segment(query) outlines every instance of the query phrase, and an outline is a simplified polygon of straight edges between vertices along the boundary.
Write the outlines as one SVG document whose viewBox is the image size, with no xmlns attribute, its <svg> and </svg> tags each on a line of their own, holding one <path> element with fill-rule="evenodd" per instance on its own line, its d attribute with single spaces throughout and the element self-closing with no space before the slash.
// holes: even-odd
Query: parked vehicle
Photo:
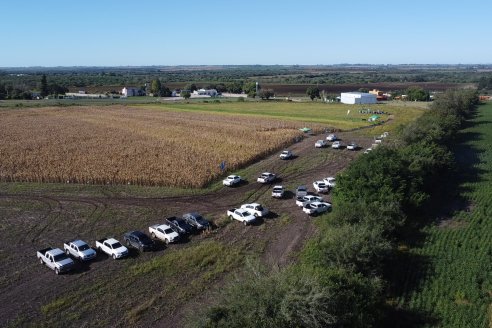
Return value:
<svg viewBox="0 0 492 328">
<path fill-rule="evenodd" d="M 306 196 L 308 194 L 307 187 L 303 185 L 296 187 L 296 197 Z"/>
<path fill-rule="evenodd" d="M 264 216 L 268 215 L 269 211 L 268 209 L 257 203 L 252 203 L 250 204 L 245 204 L 241 205 L 240 209 L 245 209 L 252 214 L 257 217 L 266 217 Z"/>
<path fill-rule="evenodd" d="M 342 143 L 339 141 L 334 141 L 331 147 L 334 149 L 338 149 L 342 148 Z"/>
<path fill-rule="evenodd" d="M 367 148 L 364 152 L 364 154 L 367 154 L 372 151 L 372 148 Z"/>
<path fill-rule="evenodd" d="M 327 146 L 327 144 L 325 140 L 317 140 L 315 144 L 315 148 L 323 148 Z"/>
<path fill-rule="evenodd" d="M 315 190 L 319 193 L 325 193 L 329 191 L 329 188 L 324 181 L 316 181 L 312 183 Z"/>
<path fill-rule="evenodd" d="M 352 142 L 348 144 L 346 148 L 348 149 L 346 150 L 356 150 L 358 149 L 358 145 L 354 142 Z"/>
<path fill-rule="evenodd" d="M 332 205 L 329 203 L 325 202 L 321 202 L 315 201 L 317 202 L 312 202 L 308 203 L 303 206 L 303 212 L 304 212 L 310 215 L 314 215 L 322 213 L 327 211 L 331 209 Z"/>
<path fill-rule="evenodd" d="M 244 223 L 244 225 L 248 225 L 256 220 L 256 216 L 252 214 L 248 211 L 245 209 L 238 209 L 234 208 L 227 211 L 227 215 L 231 220 L 234 219 Z"/>
<path fill-rule="evenodd" d="M 232 186 L 236 185 L 240 183 L 242 179 L 240 176 L 236 175 L 230 175 L 225 179 L 223 181 L 223 185 L 228 186 Z"/>
<path fill-rule="evenodd" d="M 326 140 L 332 142 L 337 140 L 338 139 L 336 135 L 334 134 L 329 134 L 326 138 Z"/>
<path fill-rule="evenodd" d="M 187 213 L 183 215 L 183 219 L 189 224 L 198 230 L 205 230 L 211 228 L 210 222 L 203 218 L 200 214 L 195 212 L 190 212 L 192 213 Z"/>
<path fill-rule="evenodd" d="M 336 185 L 336 181 L 335 177 L 326 177 L 328 178 L 324 178 L 323 180 L 329 188 L 334 188 Z"/>
<path fill-rule="evenodd" d="M 317 202 L 322 202 L 323 200 L 323 198 L 319 196 L 309 195 L 305 195 L 307 196 L 301 196 L 296 198 L 296 205 L 300 207 L 302 207 L 306 204 L 312 202 L 319 201 Z"/>
<path fill-rule="evenodd" d="M 124 246 L 117 240 L 113 238 L 102 238 L 104 239 L 96 240 L 95 246 L 96 244 L 96 249 L 105 253 L 109 256 L 110 256 L 114 259 L 122 258 L 128 256 L 129 252 L 127 248 Z"/>
<path fill-rule="evenodd" d="M 182 218 L 174 217 L 170 217 L 165 220 L 165 221 L 173 230 L 181 235 L 184 235 L 189 234 L 194 232 L 195 228 L 188 223 L 187 221 Z"/>
<path fill-rule="evenodd" d="M 282 198 L 284 195 L 285 191 L 283 187 L 284 186 L 277 185 L 279 186 L 274 186 L 272 190 L 272 197 L 277 198 Z"/>
<path fill-rule="evenodd" d="M 95 258 L 97 254 L 96 255 L 96 251 L 91 248 L 87 243 L 81 240 L 75 240 L 71 241 L 67 241 L 64 245 L 65 254 L 70 255 L 79 260 L 84 261 L 88 261 Z"/>
<path fill-rule="evenodd" d="M 45 265 L 54 271 L 57 275 L 61 273 L 70 271 L 74 265 L 74 261 L 65 254 L 61 249 L 57 248 L 52 248 L 50 247 L 37 251 L 37 257 L 40 263 Z"/>
<path fill-rule="evenodd" d="M 132 247 L 137 249 L 140 251 L 149 251 L 154 249 L 155 248 L 155 244 L 153 240 L 147 235 L 144 233 L 140 231 L 131 231 L 126 233 L 125 233 L 123 237 L 128 247 Z"/>
<path fill-rule="evenodd" d="M 152 238 L 161 240 L 162 241 L 166 243 L 166 244 L 171 243 L 178 241 L 180 236 L 179 233 L 173 230 L 170 225 L 162 224 L 157 224 L 149 227 L 149 232 Z"/>
<path fill-rule="evenodd" d="M 269 183 L 273 182 L 276 178 L 276 175 L 272 173 L 267 172 L 263 172 L 259 178 L 258 176 L 257 182 L 262 183 Z"/>
<path fill-rule="evenodd" d="M 293 157 L 293 153 L 289 150 L 285 150 L 280 154 L 280 158 L 285 160 L 288 159 L 292 158 Z"/>
</svg>

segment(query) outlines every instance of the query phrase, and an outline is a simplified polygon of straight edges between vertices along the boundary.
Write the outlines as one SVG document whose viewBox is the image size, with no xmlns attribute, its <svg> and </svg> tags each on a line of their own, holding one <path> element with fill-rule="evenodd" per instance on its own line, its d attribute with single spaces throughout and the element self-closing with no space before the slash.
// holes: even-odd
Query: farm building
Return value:
<svg viewBox="0 0 492 328">
<path fill-rule="evenodd" d="M 193 95 L 206 96 L 214 97 L 217 96 L 218 93 L 216 89 L 201 89 L 193 91 Z"/>
<path fill-rule="evenodd" d="M 344 93 L 341 93 L 341 102 L 345 104 L 372 104 L 377 102 L 377 96 L 374 94 L 365 93 L 357 92 L 348 92 Z"/>
<path fill-rule="evenodd" d="M 132 96 L 137 96 L 139 95 L 139 91 L 138 88 L 132 87 L 124 87 L 121 92 L 123 96 L 129 97 Z"/>
</svg>

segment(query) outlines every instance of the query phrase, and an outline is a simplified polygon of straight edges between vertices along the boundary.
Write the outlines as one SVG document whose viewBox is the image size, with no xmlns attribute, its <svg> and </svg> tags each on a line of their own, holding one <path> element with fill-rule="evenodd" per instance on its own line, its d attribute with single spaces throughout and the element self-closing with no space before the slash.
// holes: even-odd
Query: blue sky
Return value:
<svg viewBox="0 0 492 328">
<path fill-rule="evenodd" d="M 329 64 L 352 63 L 385 64 L 492 64 L 492 39 L 491 35 L 492 1 L 480 1 L 470 0 L 457 3 L 448 1 L 366 1 L 292 0 L 274 1 L 262 0 L 238 1 L 230 0 L 186 1 L 144 0 L 140 1 L 88 0 L 84 1 L 34 0 L 22 1 L 0 0 L 0 29 L 2 33 L 0 55 L 0 67 L 29 66 L 112 66 L 258 64 Z"/>
</svg>

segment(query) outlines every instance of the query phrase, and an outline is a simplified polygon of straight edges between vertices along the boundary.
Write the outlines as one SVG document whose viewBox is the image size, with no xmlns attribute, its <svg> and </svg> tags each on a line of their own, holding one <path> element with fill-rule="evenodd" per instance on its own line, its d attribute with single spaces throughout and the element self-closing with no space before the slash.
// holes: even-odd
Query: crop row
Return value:
<svg viewBox="0 0 492 328">
<path fill-rule="evenodd" d="M 160 185 L 178 187 L 201 187 L 222 174 L 220 164 L 224 161 L 226 170 L 234 170 L 290 143 L 299 136 L 299 123 L 252 117 L 235 117 L 228 115 L 213 115 L 201 113 L 174 112 L 120 107 L 82 107 L 66 109 L 32 109 L 0 112 L 0 181 L 54 182 L 71 183 Z"/>
</svg>

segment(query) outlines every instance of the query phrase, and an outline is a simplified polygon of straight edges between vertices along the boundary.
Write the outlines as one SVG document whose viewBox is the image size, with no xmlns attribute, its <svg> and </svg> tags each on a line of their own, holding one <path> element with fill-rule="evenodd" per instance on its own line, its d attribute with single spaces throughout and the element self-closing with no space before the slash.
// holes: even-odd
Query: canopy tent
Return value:
<svg viewBox="0 0 492 328">
<path fill-rule="evenodd" d="M 375 121 L 379 119 L 381 117 L 378 115 L 373 115 L 369 117 L 368 121 Z"/>
<path fill-rule="evenodd" d="M 311 132 L 312 129 L 305 127 L 300 129 L 299 130 L 305 133 Z"/>
</svg>

